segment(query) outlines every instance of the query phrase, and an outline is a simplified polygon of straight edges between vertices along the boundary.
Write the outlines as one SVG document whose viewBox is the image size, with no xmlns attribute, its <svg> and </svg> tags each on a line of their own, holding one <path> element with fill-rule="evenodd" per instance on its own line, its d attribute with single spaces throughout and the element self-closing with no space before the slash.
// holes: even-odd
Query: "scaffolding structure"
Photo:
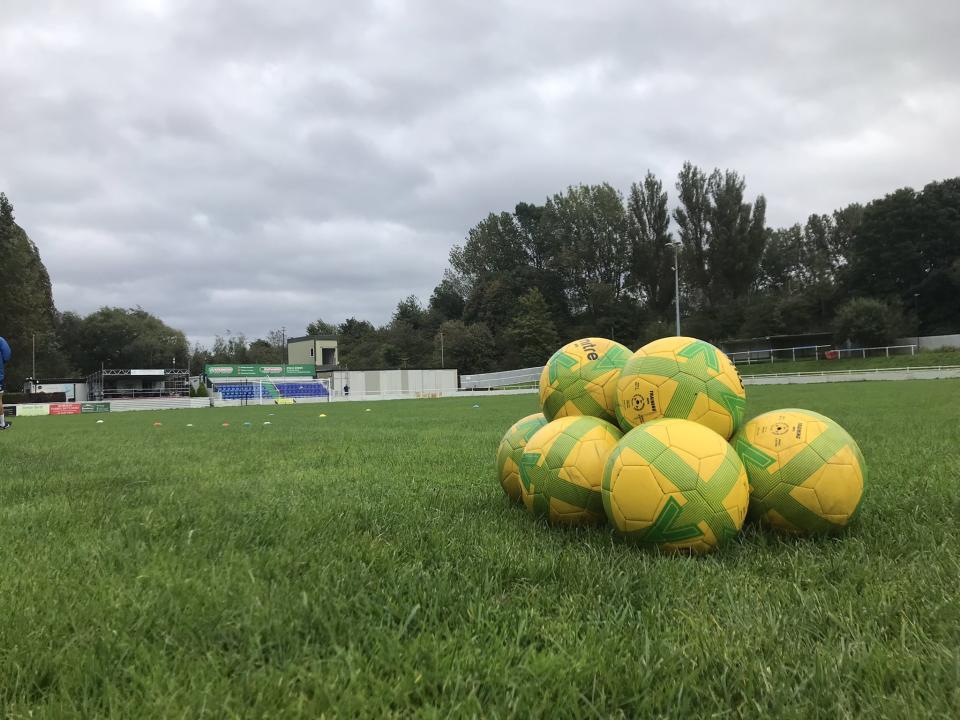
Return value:
<svg viewBox="0 0 960 720">
<path fill-rule="evenodd" d="M 182 369 L 151 370 L 133 369 L 102 369 L 87 377 L 88 396 L 91 400 L 102 401 L 129 399 L 167 398 L 172 397 L 189 397 L 190 381 L 189 371 Z"/>
</svg>

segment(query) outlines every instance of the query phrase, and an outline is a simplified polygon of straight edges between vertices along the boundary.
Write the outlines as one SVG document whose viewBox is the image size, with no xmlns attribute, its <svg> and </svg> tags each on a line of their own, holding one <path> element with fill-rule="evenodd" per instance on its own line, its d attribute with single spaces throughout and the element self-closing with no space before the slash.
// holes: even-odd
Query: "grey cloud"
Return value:
<svg viewBox="0 0 960 720">
<path fill-rule="evenodd" d="M 315 317 L 388 319 L 397 301 L 412 292 L 426 300 L 443 273 L 449 248 L 488 212 L 512 208 L 517 201 L 538 202 L 573 183 L 608 181 L 625 191 L 650 168 L 671 188 L 682 161 L 737 169 L 748 177 L 748 193 L 768 196 L 768 221 L 781 226 L 901 187 L 956 174 L 960 105 L 957 75 L 960 8 L 951 2 L 927 3 L 915 9 L 893 2 L 829 3 L 700 2 L 654 6 L 611 0 L 587 4 L 450 2 L 284 3 L 152 0 L 71 4 L 18 1 L 8 4 L 0 31 L 0 91 L 8 102 L 0 112 L 0 182 L 49 266 L 58 307 L 86 312 L 102 304 L 141 305 L 200 340 L 229 329 L 255 337 L 283 324 L 298 332 Z"/>
</svg>

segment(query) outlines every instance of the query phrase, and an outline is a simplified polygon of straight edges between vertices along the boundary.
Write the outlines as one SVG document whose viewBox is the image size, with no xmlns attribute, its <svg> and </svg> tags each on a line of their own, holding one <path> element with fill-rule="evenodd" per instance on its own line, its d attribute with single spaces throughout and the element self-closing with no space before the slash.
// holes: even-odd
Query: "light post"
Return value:
<svg viewBox="0 0 960 720">
<path fill-rule="evenodd" d="M 441 366 L 442 370 L 444 367 L 444 346 L 443 335 L 442 330 L 439 334 L 440 336 Z"/>
<path fill-rule="evenodd" d="M 32 332 L 32 350 L 31 357 L 32 363 L 31 378 L 36 386 L 36 338 L 37 332 Z M 51 335 L 53 331 L 42 331 L 38 334 L 42 336 L 47 335 Z"/>
<path fill-rule="evenodd" d="M 919 352 L 920 330 L 920 318 L 918 308 L 918 304 L 919 292 L 913 293 L 914 301 L 914 308 L 917 319 L 916 341 L 916 345 L 915 352 Z"/>
<path fill-rule="evenodd" d="M 677 337 L 681 334 L 680 327 L 680 297 L 679 274 L 679 268 L 678 255 L 681 245 L 680 241 L 671 241 L 665 245 L 672 246 L 674 251 L 675 288 L 675 310 L 676 332 Z"/>
</svg>

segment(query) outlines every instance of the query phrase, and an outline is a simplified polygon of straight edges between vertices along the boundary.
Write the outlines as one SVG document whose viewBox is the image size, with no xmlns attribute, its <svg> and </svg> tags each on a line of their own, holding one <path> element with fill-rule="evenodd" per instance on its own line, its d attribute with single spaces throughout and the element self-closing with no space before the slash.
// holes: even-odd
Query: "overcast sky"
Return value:
<svg viewBox="0 0 960 720">
<path fill-rule="evenodd" d="M 281 326 L 298 335 L 317 316 L 336 323 L 352 315 L 383 324 L 401 298 L 413 292 L 425 303 L 446 266 L 449 248 L 490 211 L 510 210 L 519 201 L 539 202 L 572 184 L 609 181 L 624 192 L 650 168 L 671 190 L 682 161 L 744 173 L 749 194 L 766 194 L 769 224 L 785 225 L 893 190 L 960 174 L 960 2 L 708 2 L 655 4 L 624 0 L 581 2 L 371 2 L 215 0 L 4 1 L 0 19 L 0 183 L 50 271 L 57 308 L 87 313 L 103 305 L 141 306 L 204 344 L 228 331 L 253 339 Z"/>
</svg>

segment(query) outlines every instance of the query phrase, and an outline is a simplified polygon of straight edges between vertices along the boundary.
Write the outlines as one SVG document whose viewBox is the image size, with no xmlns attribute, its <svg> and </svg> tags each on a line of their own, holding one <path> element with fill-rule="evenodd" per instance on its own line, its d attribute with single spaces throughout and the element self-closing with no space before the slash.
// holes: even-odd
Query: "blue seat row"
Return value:
<svg viewBox="0 0 960 720">
<path fill-rule="evenodd" d="M 264 385 L 262 390 L 264 399 L 272 399 L 275 394 L 283 398 L 329 397 L 326 386 L 320 384 L 278 383 L 272 387 L 268 385 Z M 246 383 L 244 384 L 218 384 L 217 389 L 225 400 L 238 400 L 260 398 L 261 385 Z M 272 392 L 274 386 L 277 390 Z"/>
<path fill-rule="evenodd" d="M 324 385 L 318 384 L 282 383 L 277 383 L 276 387 L 281 396 L 289 398 L 308 397 L 327 397 L 328 393 L 327 389 Z"/>
</svg>

